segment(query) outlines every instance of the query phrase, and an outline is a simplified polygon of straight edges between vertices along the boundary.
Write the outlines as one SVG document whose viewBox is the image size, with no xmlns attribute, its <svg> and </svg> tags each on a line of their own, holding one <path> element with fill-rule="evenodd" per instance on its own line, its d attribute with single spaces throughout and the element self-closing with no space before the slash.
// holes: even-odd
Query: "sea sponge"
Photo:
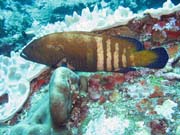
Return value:
<svg viewBox="0 0 180 135">
<path fill-rule="evenodd" d="M 50 135 L 51 133 L 51 129 L 48 125 L 44 124 L 46 125 L 36 124 L 32 125 L 28 124 L 18 124 L 18 125 L 12 128 L 10 134 L 11 135 Z"/>
<path fill-rule="evenodd" d="M 19 123 L 11 127 L 9 135 L 50 135 L 52 131 L 51 126 L 51 122 L 49 110 L 49 96 L 48 91 L 45 92 L 41 94 L 41 95 L 35 103 L 34 102 L 29 110 L 26 110 L 26 112 L 24 115 L 26 115 L 25 119 L 23 116 L 22 116 L 24 119 L 21 119 Z M 42 89 L 47 89 L 48 86 L 47 86 Z M 34 96 L 33 100 L 35 98 Z"/>
<path fill-rule="evenodd" d="M 54 72 L 51 77 L 49 87 L 49 98 L 50 110 L 52 121 L 55 127 L 56 126 L 62 126 L 66 121 L 69 118 L 72 107 L 72 102 L 71 95 L 72 97 L 71 86 L 73 84 L 78 84 L 79 77 L 72 71 L 70 69 L 63 67 L 58 67 Z"/>
<path fill-rule="evenodd" d="M 24 135 L 24 133 L 28 130 L 29 126 L 30 125 L 24 124 L 20 124 L 18 125 L 13 127 L 10 132 L 9 134 L 12 135 Z"/>
</svg>

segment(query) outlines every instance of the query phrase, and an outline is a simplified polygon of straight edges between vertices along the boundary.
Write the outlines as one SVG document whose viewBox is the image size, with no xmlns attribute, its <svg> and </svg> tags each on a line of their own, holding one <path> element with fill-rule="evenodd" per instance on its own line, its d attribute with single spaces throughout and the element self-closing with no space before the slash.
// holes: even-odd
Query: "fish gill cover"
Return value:
<svg viewBox="0 0 180 135">
<path fill-rule="evenodd" d="M 26 135 L 48 135 L 57 133 L 70 134 L 94 135 L 98 134 L 115 135 L 127 135 L 131 134 L 138 135 L 142 134 L 153 135 L 159 134 L 163 135 L 168 134 L 180 134 L 179 96 L 180 78 L 180 44 L 179 40 L 180 18 L 180 5 L 178 1 L 150 1 L 142 0 L 110 1 L 106 0 L 102 1 L 95 0 L 87 1 L 77 0 L 73 1 L 45 0 L 8 0 L 4 1 L 0 1 L 1 12 L 0 17 L 0 50 L 1 54 L 0 59 L 0 134 L 7 135 L 17 135 L 21 134 Z M 54 72 L 46 67 L 26 60 L 20 57 L 19 53 L 24 45 L 33 40 L 53 32 L 62 32 L 65 31 L 89 31 L 101 34 L 114 35 L 121 35 L 135 38 L 142 42 L 145 49 L 150 49 L 163 46 L 169 54 L 169 61 L 163 69 L 158 70 L 143 68 L 138 68 L 137 70 L 122 74 L 118 73 L 104 72 L 87 73 L 79 72 L 75 73 L 66 68 L 58 68 Z M 53 106 L 57 103 L 61 103 L 57 106 Z"/>
</svg>

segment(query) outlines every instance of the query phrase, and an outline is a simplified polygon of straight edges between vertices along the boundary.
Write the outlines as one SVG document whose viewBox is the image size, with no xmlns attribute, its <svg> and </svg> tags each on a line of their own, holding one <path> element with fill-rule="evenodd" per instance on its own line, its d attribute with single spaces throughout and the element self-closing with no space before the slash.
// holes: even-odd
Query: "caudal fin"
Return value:
<svg viewBox="0 0 180 135">
<path fill-rule="evenodd" d="M 151 63 L 152 64 L 147 65 L 148 68 L 152 68 L 156 69 L 163 68 L 166 64 L 169 58 L 169 57 L 166 50 L 162 47 L 158 48 L 157 48 L 150 50 L 154 52 L 157 56 L 156 60 Z"/>
</svg>

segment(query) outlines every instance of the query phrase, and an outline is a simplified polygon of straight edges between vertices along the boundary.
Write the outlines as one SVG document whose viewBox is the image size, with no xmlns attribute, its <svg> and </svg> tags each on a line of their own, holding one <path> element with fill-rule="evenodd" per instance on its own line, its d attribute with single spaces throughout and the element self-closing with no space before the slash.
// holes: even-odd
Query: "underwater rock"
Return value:
<svg viewBox="0 0 180 135">
<path fill-rule="evenodd" d="M 52 76 L 50 80 L 49 90 L 50 102 L 49 100 L 50 106 L 50 111 L 52 119 L 52 121 L 55 127 L 57 126 L 58 127 L 62 126 L 67 120 L 70 117 L 70 113 L 72 108 L 72 98 L 71 85 L 76 83 L 77 85 L 79 77 L 72 71 L 64 67 L 59 67 L 61 68 L 57 68 L 52 75 Z"/>
</svg>

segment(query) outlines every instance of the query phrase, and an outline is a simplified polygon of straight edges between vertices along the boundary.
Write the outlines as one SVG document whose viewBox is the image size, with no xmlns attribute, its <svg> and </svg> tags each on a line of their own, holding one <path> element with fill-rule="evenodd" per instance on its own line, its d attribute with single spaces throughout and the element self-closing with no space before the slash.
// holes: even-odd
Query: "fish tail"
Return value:
<svg viewBox="0 0 180 135">
<path fill-rule="evenodd" d="M 158 48 L 156 48 L 149 50 L 145 50 L 136 52 L 134 55 L 134 65 L 137 66 L 141 66 L 151 68 L 157 69 L 162 68 L 165 66 L 169 58 L 167 51 L 162 47 Z"/>
<path fill-rule="evenodd" d="M 153 62 L 151 64 L 147 65 L 147 67 L 152 68 L 163 68 L 166 64 L 168 61 L 169 57 L 167 51 L 162 47 L 158 48 L 157 48 L 150 50 L 152 51 L 157 55 L 157 59 Z"/>
</svg>

